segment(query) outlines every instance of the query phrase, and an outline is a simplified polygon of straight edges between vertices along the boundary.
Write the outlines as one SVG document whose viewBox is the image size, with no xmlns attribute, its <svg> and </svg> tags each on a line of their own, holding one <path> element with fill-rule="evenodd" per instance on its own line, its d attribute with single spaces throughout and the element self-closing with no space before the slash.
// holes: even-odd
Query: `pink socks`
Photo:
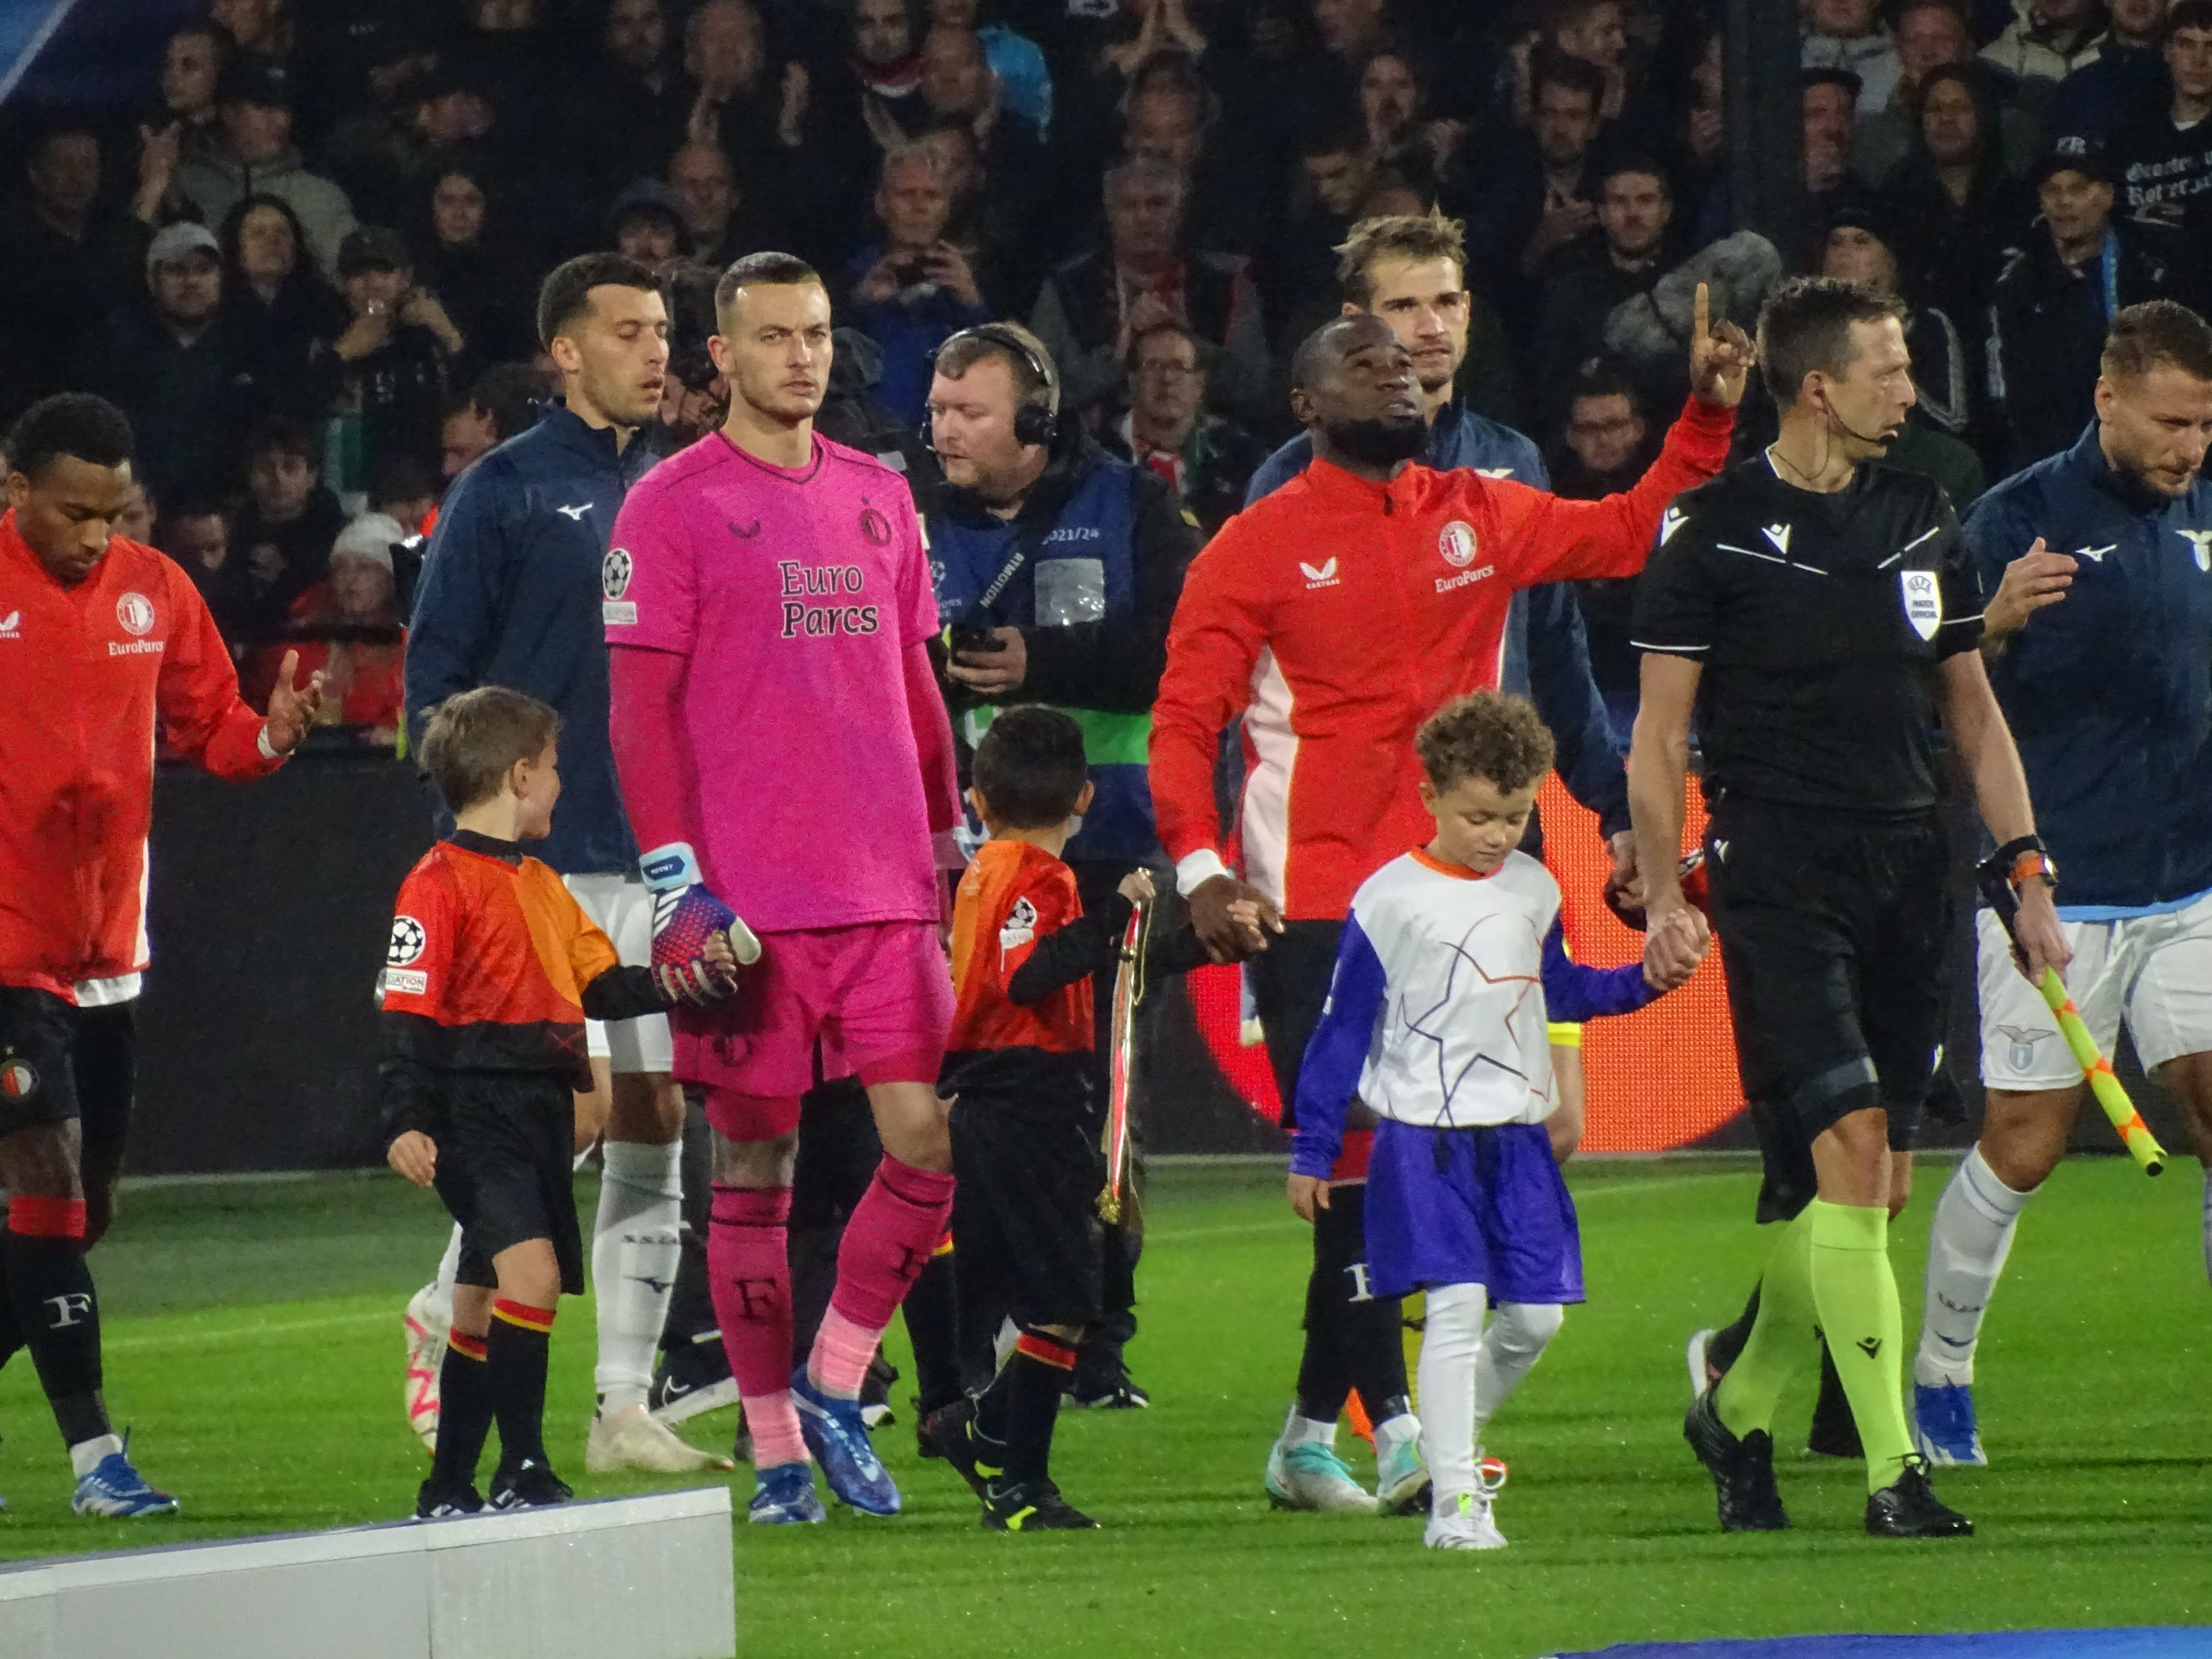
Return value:
<svg viewBox="0 0 2212 1659">
<path fill-rule="evenodd" d="M 807 1459 L 789 1389 L 793 1336 L 787 1228 L 792 1199 L 789 1188 L 743 1188 L 714 1185 L 708 1251 L 711 1294 L 720 1332 L 754 1443 L 756 1468 L 762 1469 Z"/>
<path fill-rule="evenodd" d="M 916 1169 L 886 1154 L 846 1228 L 840 1250 L 836 1285 L 808 1364 L 811 1379 L 826 1394 L 848 1399 L 856 1398 L 883 1332 L 933 1252 L 950 1215 L 955 1184 L 953 1176 Z M 716 1220 L 723 1214 L 718 1189 Z M 721 1274 L 715 1274 L 719 1299 Z"/>
</svg>

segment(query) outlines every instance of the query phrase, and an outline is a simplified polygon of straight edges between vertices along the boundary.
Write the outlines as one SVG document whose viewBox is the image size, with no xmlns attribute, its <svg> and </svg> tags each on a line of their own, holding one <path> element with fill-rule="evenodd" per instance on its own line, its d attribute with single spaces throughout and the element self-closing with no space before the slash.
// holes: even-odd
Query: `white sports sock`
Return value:
<svg viewBox="0 0 2212 1659">
<path fill-rule="evenodd" d="M 452 1324 L 453 1294 L 462 1245 L 462 1229 L 457 1223 L 453 1228 L 434 1281 L 434 1301 L 435 1311 L 448 1328 Z"/>
<path fill-rule="evenodd" d="M 1559 1304 L 1500 1303 L 1481 1339 L 1476 1367 L 1474 1430 L 1478 1443 L 1487 1422 L 1537 1362 L 1563 1323 L 1564 1309 Z"/>
<path fill-rule="evenodd" d="M 605 1413 L 645 1404 L 680 1256 L 681 1146 L 607 1141 L 603 1146 L 604 1169 L 592 1243 L 592 1279 L 597 1299 L 599 1357 L 594 1379 Z"/>
<path fill-rule="evenodd" d="M 1296 1402 L 1291 1407 L 1277 1443 L 1285 1450 L 1303 1443 L 1317 1443 L 1334 1448 L 1336 1424 L 1306 1418 L 1299 1414 Z"/>
<path fill-rule="evenodd" d="M 1439 1517 L 1455 1513 L 1458 1496 L 1475 1491 L 1476 1371 L 1487 1298 L 1483 1285 L 1456 1285 L 1427 1290 L 1425 1322 L 1418 1368 L 1421 1415 L 1421 1448 L 1433 1485 L 1432 1513 Z"/>
<path fill-rule="evenodd" d="M 80 1480 L 93 1473 L 106 1456 L 122 1452 L 125 1449 L 122 1438 L 111 1431 L 76 1443 L 68 1448 L 74 1475 Z"/>
<path fill-rule="evenodd" d="M 1914 1382 L 1923 1386 L 1972 1384 L 1975 1349 L 1988 1301 L 2011 1248 L 2017 1219 L 2033 1194 L 2013 1191 L 1996 1176 L 1977 1145 L 1963 1159 L 1938 1202 L 1931 1230 L 1926 1277 L 1923 1328 L 1913 1365 Z"/>
<path fill-rule="evenodd" d="M 1402 1412 L 1372 1426 L 1375 1444 L 1379 1455 L 1389 1445 L 1397 1442 L 1418 1440 L 1420 1431 L 1420 1422 L 1411 1412 Z"/>
</svg>

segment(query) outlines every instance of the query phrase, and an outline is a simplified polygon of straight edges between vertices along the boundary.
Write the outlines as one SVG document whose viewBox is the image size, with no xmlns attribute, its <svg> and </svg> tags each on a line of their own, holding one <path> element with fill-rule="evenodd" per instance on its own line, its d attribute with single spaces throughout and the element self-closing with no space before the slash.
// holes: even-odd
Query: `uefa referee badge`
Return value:
<svg viewBox="0 0 2212 1659">
<path fill-rule="evenodd" d="M 1899 577 L 1906 619 L 1923 641 L 1932 641 L 1942 622 L 1942 602 L 1937 574 L 1932 571 L 1906 570 Z"/>
</svg>

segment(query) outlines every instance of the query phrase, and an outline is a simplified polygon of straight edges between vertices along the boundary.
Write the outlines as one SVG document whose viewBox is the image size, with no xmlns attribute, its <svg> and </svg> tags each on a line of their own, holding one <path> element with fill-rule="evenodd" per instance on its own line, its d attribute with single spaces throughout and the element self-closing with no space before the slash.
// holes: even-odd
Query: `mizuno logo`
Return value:
<svg viewBox="0 0 2212 1659">
<path fill-rule="evenodd" d="M 2191 530 L 2179 530 L 2178 532 L 2192 544 L 2196 559 L 2201 571 L 2212 572 L 2212 531 Z"/>
<path fill-rule="evenodd" d="M 1299 568 L 1307 580 L 1309 588 L 1338 585 L 1340 581 L 1338 559 L 1333 556 L 1319 567 L 1300 562 Z"/>
<path fill-rule="evenodd" d="M 2076 550 L 2074 556 L 2078 558 L 2085 558 L 2100 564 L 2106 556 L 2117 550 L 2117 544 L 2109 544 L 2100 548 L 2082 547 Z"/>
<path fill-rule="evenodd" d="M 1686 515 L 1675 507 L 1669 506 L 1663 514 L 1657 538 L 1658 544 L 1663 546 L 1686 521 Z"/>
<path fill-rule="evenodd" d="M 1762 526 L 1762 534 L 1777 550 L 1786 556 L 1789 553 L 1792 528 L 1788 523 Z"/>
<path fill-rule="evenodd" d="M 589 501 L 582 504 L 574 506 L 562 506 L 556 507 L 556 511 L 570 518 L 573 521 L 580 522 L 584 514 L 591 509 L 594 503 Z"/>
<path fill-rule="evenodd" d="M 633 1275 L 633 1282 L 643 1284 L 656 1295 L 665 1294 L 672 1286 L 673 1281 L 663 1281 L 649 1275 Z"/>
</svg>

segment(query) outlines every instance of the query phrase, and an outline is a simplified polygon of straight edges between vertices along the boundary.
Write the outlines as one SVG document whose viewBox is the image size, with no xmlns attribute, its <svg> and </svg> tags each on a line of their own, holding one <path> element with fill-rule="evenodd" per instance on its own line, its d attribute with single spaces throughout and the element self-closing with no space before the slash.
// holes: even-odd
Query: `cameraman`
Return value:
<svg viewBox="0 0 2212 1659">
<path fill-rule="evenodd" d="M 1147 768 L 1151 709 L 1164 665 L 1166 638 L 1185 574 L 1203 538 L 1164 481 L 1152 471 L 1112 458 L 1072 425 L 1060 423 L 1060 374 L 1037 337 L 1018 325 L 992 323 L 955 334 L 938 350 L 927 402 L 931 435 L 946 483 L 924 505 L 939 611 L 951 625 L 945 689 L 957 732 L 972 744 L 1000 704 L 1032 702 L 1060 707 L 1082 726 L 1096 797 L 1066 851 L 1085 911 L 1095 914 L 1133 867 L 1165 865 L 1154 829 Z M 1128 1315 L 1139 1234 L 1133 1218 L 1108 1231 L 1108 1323 L 1085 1350 L 1072 1389 L 1079 1405 L 1139 1406 L 1149 1403 L 1127 1376 L 1121 1346 L 1135 1328 Z M 1100 1021 L 1097 1101 L 1103 1110 L 1112 977 L 1105 975 L 1095 999 Z"/>
</svg>

